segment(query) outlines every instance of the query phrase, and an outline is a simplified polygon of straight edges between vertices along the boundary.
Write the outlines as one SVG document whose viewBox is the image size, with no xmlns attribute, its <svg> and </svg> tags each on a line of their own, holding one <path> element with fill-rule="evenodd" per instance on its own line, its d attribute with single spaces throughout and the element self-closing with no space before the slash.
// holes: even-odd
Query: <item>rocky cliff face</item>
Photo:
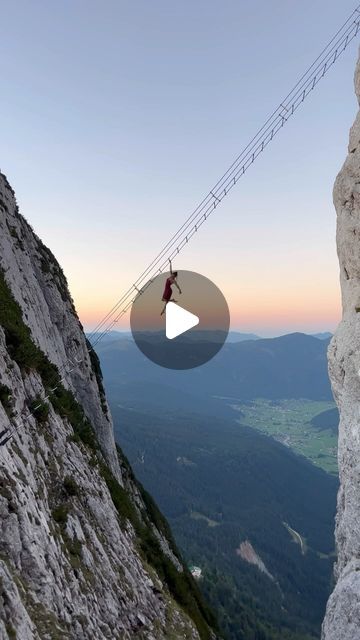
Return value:
<svg viewBox="0 0 360 640">
<path fill-rule="evenodd" d="M 135 635 L 140 638 L 214 638 L 207 623 L 213 621 L 191 577 L 181 562 L 166 523 L 149 496 L 136 481 L 127 462 L 115 445 L 111 417 L 101 383 L 101 373 L 95 355 L 91 356 L 60 266 L 18 211 L 13 191 L 4 175 L 0 174 L 0 430 L 3 438 L 12 437 L 0 450 L 0 636 L 1 640 L 64 639 L 126 639 Z"/>
<path fill-rule="evenodd" d="M 343 314 L 342 320 L 330 345 L 328 354 L 330 375 L 333 391 L 340 413 L 338 460 L 339 462 L 340 486 L 338 497 L 336 528 L 336 535 L 338 558 L 335 570 L 336 586 L 328 602 L 322 635 L 323 640 L 359 640 L 360 636 L 360 111 L 350 131 L 350 138 L 347 158 L 336 180 L 334 188 L 334 202 L 337 214 L 337 245 L 340 268 Z M 355 71 L 355 91 L 360 102 L 360 60 Z"/>
</svg>

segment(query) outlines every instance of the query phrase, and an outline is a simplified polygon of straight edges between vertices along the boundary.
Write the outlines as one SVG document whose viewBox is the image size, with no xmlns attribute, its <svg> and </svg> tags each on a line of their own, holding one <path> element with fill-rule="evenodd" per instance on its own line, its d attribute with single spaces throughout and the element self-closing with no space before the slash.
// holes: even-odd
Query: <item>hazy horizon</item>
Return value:
<svg viewBox="0 0 360 640">
<path fill-rule="evenodd" d="M 251 330 L 245 331 L 235 328 L 231 328 L 228 333 L 239 333 L 244 334 L 255 335 L 260 338 L 268 338 L 279 337 L 290 334 L 295 333 L 303 333 L 307 335 L 313 336 L 317 334 L 325 334 L 329 333 L 334 334 L 334 332 L 326 329 L 321 330 L 312 332 L 304 331 L 286 331 L 267 335 L 261 334 Z M 124 329 L 112 329 L 105 334 L 110 335 L 111 333 L 130 334 L 131 336 L 131 329 L 122 328 Z M 92 331 L 85 328 L 86 335 L 91 335 Z M 101 334 L 101 331 L 97 332 Z"/>
</svg>

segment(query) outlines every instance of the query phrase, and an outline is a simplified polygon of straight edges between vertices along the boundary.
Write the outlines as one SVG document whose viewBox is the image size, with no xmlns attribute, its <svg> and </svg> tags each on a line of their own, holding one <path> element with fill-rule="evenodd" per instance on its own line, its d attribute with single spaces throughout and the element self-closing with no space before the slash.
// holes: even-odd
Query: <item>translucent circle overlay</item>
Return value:
<svg viewBox="0 0 360 640">
<path fill-rule="evenodd" d="M 199 317 L 199 325 L 170 340 L 166 336 L 166 312 L 161 315 L 164 304 L 162 297 L 169 273 L 160 274 L 153 280 L 148 282 L 139 292 L 132 306 L 130 321 L 132 334 L 135 342 L 142 353 L 153 362 L 168 369 L 190 369 L 203 365 L 214 357 L 222 347 L 228 335 L 230 320 L 229 310 L 225 297 L 217 286 L 210 280 L 201 274 L 191 271 L 178 271 L 177 281 L 182 293 L 180 295 L 175 285 L 172 285 L 173 297 L 182 308 Z"/>
</svg>

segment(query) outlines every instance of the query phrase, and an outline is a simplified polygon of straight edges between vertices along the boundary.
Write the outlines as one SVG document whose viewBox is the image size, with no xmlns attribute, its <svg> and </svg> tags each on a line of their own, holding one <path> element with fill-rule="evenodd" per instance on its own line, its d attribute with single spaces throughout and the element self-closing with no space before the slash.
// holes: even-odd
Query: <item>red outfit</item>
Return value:
<svg viewBox="0 0 360 640">
<path fill-rule="evenodd" d="M 172 277 L 168 277 L 170 278 L 167 278 L 163 295 L 162 300 L 169 302 L 170 298 L 171 300 L 172 292 L 172 286 L 171 286 L 173 283 Z"/>
</svg>

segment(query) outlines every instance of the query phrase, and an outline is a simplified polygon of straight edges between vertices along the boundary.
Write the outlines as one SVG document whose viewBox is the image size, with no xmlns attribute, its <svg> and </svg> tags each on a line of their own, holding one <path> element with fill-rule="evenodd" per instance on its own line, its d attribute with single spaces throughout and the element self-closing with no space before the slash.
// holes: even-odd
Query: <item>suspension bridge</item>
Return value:
<svg viewBox="0 0 360 640">
<path fill-rule="evenodd" d="M 132 285 L 128 288 L 88 336 L 89 349 L 93 349 L 130 309 L 137 296 L 149 287 L 157 275 L 167 270 L 169 261 L 176 257 L 192 239 L 248 170 L 265 150 L 341 56 L 358 34 L 360 29 L 360 5 L 358 5 L 286 96 L 280 101 L 261 127 L 229 167 L 194 210 L 190 214 Z M 59 387 L 55 386 L 32 411 L 20 419 L 15 419 L 11 427 L 3 429 L 0 433 L 0 446 L 5 445 L 24 424 L 50 397 Z M 66 363 L 58 370 L 61 377 L 59 384 L 65 382 L 70 373 L 77 368 L 83 359 L 79 352 L 68 358 Z"/>
</svg>

